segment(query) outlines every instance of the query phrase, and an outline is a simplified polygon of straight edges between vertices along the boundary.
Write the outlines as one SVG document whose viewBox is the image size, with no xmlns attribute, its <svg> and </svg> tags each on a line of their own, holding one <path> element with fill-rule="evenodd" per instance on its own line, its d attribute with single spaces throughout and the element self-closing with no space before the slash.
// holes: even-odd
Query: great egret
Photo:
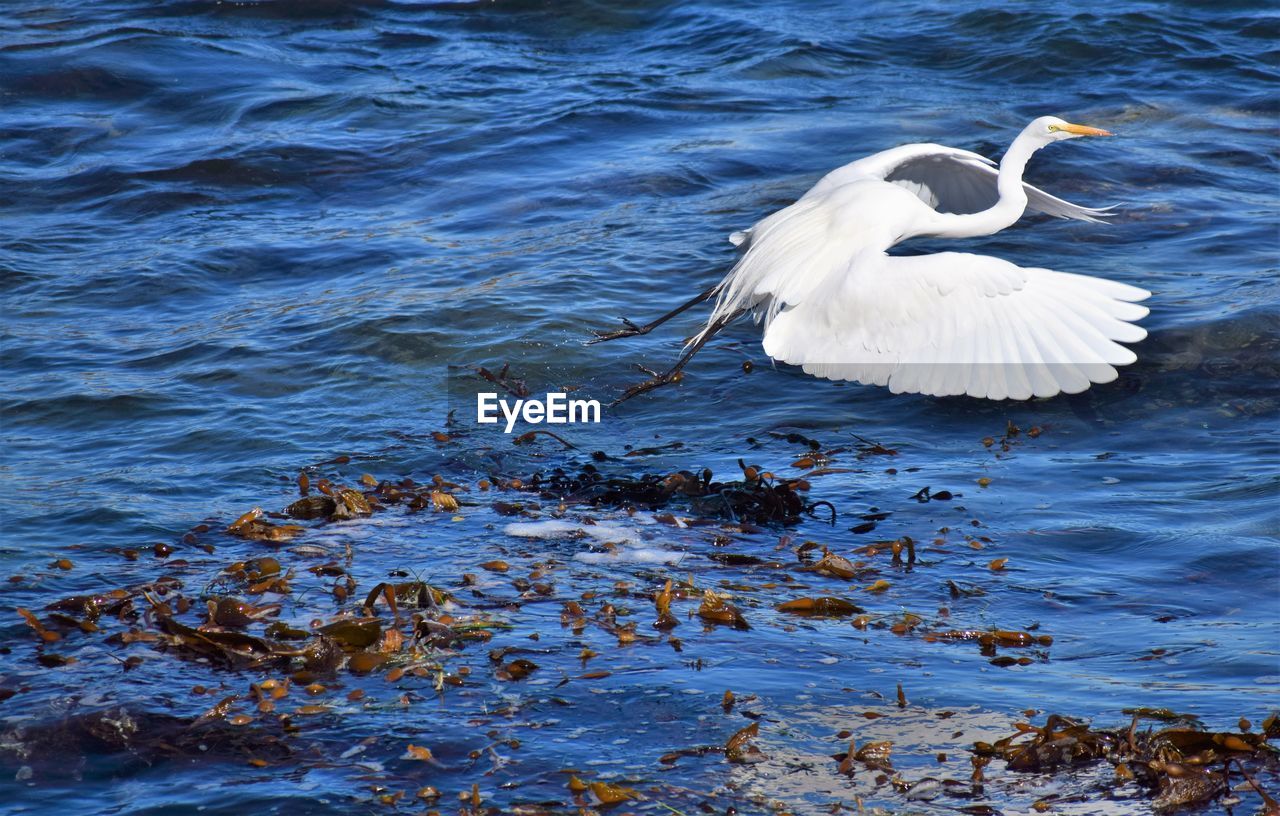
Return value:
<svg viewBox="0 0 1280 816">
<path fill-rule="evenodd" d="M 625 320 L 626 329 L 597 335 L 591 343 L 643 334 L 687 309 L 715 297 L 715 306 L 706 327 L 688 342 L 685 354 L 673 368 L 627 390 L 618 402 L 679 379 L 686 362 L 715 334 L 747 311 L 763 324 L 763 348 L 771 358 L 796 365 L 818 377 L 888 386 L 892 392 L 1015 400 L 1077 392 L 1116 379 L 1116 366 L 1135 362 L 1136 355 L 1121 344 L 1143 340 L 1146 330 L 1131 324 L 1149 313 L 1137 303 L 1151 294 L 1134 286 L 1090 276 L 1019 266 L 991 256 L 952 252 L 913 256 L 889 256 L 888 249 L 913 237 L 965 238 L 993 234 L 1017 222 L 1026 209 L 1063 218 L 1097 222 L 1110 212 L 1066 202 L 1021 181 L 1030 155 L 1052 142 L 1111 133 L 1044 116 L 1031 122 L 1010 145 L 999 166 L 977 153 L 933 144 L 911 144 L 883 151 L 831 171 L 797 201 L 729 239 L 741 249 L 740 259 L 720 283 L 645 327 Z"/>
</svg>

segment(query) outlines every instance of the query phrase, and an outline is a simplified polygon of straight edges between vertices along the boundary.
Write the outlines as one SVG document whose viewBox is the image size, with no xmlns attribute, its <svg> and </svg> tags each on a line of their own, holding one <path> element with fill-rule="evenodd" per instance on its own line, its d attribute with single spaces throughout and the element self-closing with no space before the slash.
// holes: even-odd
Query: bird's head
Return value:
<svg viewBox="0 0 1280 816">
<path fill-rule="evenodd" d="M 1078 138 L 1084 136 L 1112 136 L 1110 132 L 1098 128 L 1070 123 L 1062 119 L 1051 116 L 1036 118 L 1027 128 L 1026 132 L 1030 135 L 1041 140 L 1046 144 L 1057 141 Z"/>
</svg>

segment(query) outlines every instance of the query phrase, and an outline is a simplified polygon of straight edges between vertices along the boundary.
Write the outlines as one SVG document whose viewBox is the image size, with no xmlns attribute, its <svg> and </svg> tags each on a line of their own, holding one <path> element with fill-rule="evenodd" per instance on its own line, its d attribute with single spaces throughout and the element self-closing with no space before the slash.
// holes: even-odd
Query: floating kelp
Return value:
<svg viewBox="0 0 1280 816">
<path fill-rule="evenodd" d="M 754 743 L 759 733 L 759 722 L 753 722 L 732 735 L 726 743 L 724 750 L 725 757 L 729 762 L 743 764 L 755 763 L 763 761 L 767 758 Z"/>
<path fill-rule="evenodd" d="M 813 598 L 801 598 L 781 603 L 775 607 L 778 611 L 807 616 L 824 617 L 840 617 L 864 613 L 864 609 L 849 601 L 839 598 L 827 596 Z"/>
<path fill-rule="evenodd" d="M 975 759 L 1001 758 L 1013 772 L 1042 773 L 1102 760 L 1114 765 L 1116 786 L 1135 783 L 1152 798 L 1152 806 L 1160 811 L 1200 806 L 1223 796 L 1231 789 L 1233 776 L 1241 775 L 1250 787 L 1257 787 L 1242 766 L 1242 760 L 1273 761 L 1280 755 L 1266 740 L 1280 737 L 1280 714 L 1273 714 L 1264 724 L 1263 733 L 1212 732 L 1184 727 L 1139 728 L 1143 716 L 1135 714 L 1128 728 L 1095 730 L 1086 722 L 1052 714 L 1041 727 L 1019 722 L 1016 733 L 992 744 L 980 742 L 974 746 Z M 1280 813 L 1273 800 L 1259 788 L 1268 814 Z"/>
<path fill-rule="evenodd" d="M 291 540 L 303 531 L 303 527 L 296 525 L 282 525 L 274 524 L 264 518 L 264 512 L 259 508 L 254 508 L 238 518 L 227 528 L 227 532 L 247 539 L 266 542 L 282 543 Z"/>
<path fill-rule="evenodd" d="M 44 723 L 17 727 L 5 734 L 5 744 L 0 750 L 0 759 L 15 755 L 46 778 L 83 774 L 83 769 L 75 757 L 113 756 L 124 766 L 148 766 L 171 760 L 189 761 L 198 757 L 206 761 L 233 759 L 243 761 L 254 759 L 278 762 L 295 755 L 285 733 L 280 727 L 239 728 L 221 718 L 192 718 L 122 707 L 74 715 Z"/>
<path fill-rule="evenodd" d="M 244 628 L 271 616 L 278 615 L 281 608 L 279 604 L 256 606 L 237 598 L 224 596 L 210 599 L 206 602 L 208 613 L 207 621 L 215 626 L 237 628 Z"/>
<path fill-rule="evenodd" d="M 839 508 L 866 524 L 905 527 L 880 541 L 870 528 L 851 541 L 844 524 L 795 531 L 814 508 L 808 479 L 845 459 L 898 455 L 883 446 L 826 447 L 800 436 L 801 455 L 786 457 L 806 478 L 787 479 L 743 462 L 738 480 L 718 481 L 705 469 L 636 474 L 624 464 L 680 451 L 673 443 L 517 478 L 491 471 L 466 478 L 385 479 L 321 467 L 353 465 L 347 456 L 303 470 L 278 513 L 256 508 L 232 521 L 210 519 L 200 534 L 156 560 L 153 580 L 30 603 L 11 616 L 12 660 L 23 673 L 0 677 L 0 704 L 18 707 L 36 679 L 108 667 L 116 678 L 155 684 L 166 707 L 196 709 L 189 717 L 128 710 L 138 729 L 129 739 L 84 737 L 121 718 L 118 706 L 83 715 L 64 744 L 68 756 L 120 752 L 120 762 L 204 759 L 301 775 L 314 768 L 353 779 L 352 801 L 377 812 L 424 807 L 471 814 L 596 812 L 612 806 L 629 813 L 790 812 L 738 784 L 778 766 L 831 784 L 830 812 L 853 808 L 870 790 L 880 804 L 941 800 L 958 813 L 997 813 L 978 798 L 984 777 L 1024 771 L 1055 775 L 1111 761 L 1118 784 L 1141 785 L 1152 801 L 1171 810 L 1214 799 L 1272 761 L 1268 731 L 1213 734 L 1174 712 L 1134 710 L 1154 731 L 1097 732 L 1064 717 L 982 746 L 959 778 L 933 756 L 964 754 L 950 712 L 923 712 L 892 679 L 874 693 L 816 671 L 876 649 L 922 650 L 960 665 L 1035 672 L 1049 660 L 1053 639 L 1031 619 L 1006 618 L 996 603 L 1012 569 L 973 552 L 1003 544 L 977 532 L 978 521 L 920 528 L 920 514 L 959 510 L 933 490 L 924 503 L 903 488 L 900 506 Z M 769 647 L 768 672 L 794 663 L 814 673 L 811 695 L 825 723 L 841 701 L 861 698 L 851 728 L 815 736 L 823 755 L 791 764 L 793 709 L 763 710 L 770 695 L 750 693 L 752 652 Z M 616 748 L 630 768 L 597 754 L 575 768 L 556 760 L 588 727 L 612 731 L 623 746 L 639 716 L 652 731 L 698 722 L 674 742 Z M 24 724 L 20 741 L 0 741 L 0 763 L 24 774 L 13 745 L 48 745 L 65 717 L 52 715 Z M 370 558 L 384 524 L 415 534 L 390 564 Z M 736 664 L 732 693 L 704 682 L 715 661 Z M 465 431 L 418 441 L 461 449 Z M 731 781 L 711 796 L 688 780 Z M 434 531 L 468 530 L 439 550 Z M 616 706 L 626 712 L 620 727 L 600 718 Z M 662 672 L 665 687 L 646 685 L 646 672 Z M 912 685 L 913 700 L 938 693 Z M 916 715 L 902 734 L 889 725 Z M 921 773 L 921 753 L 939 769 Z"/>
<path fill-rule="evenodd" d="M 746 465 L 740 461 L 743 472 L 742 480 L 727 482 L 715 481 L 711 470 L 705 469 L 698 473 L 686 470 L 663 474 L 645 474 L 638 476 L 607 475 L 592 464 L 587 464 L 574 476 L 558 468 L 548 475 L 536 474 L 521 483 L 521 488 L 561 502 L 586 504 L 595 507 L 661 509 L 676 501 L 687 503 L 698 515 L 763 524 L 769 523 L 796 524 L 816 506 L 807 502 L 801 495 L 810 489 L 805 479 L 780 479 L 758 467 Z"/>
<path fill-rule="evenodd" d="M 698 616 L 704 621 L 714 624 L 729 625 L 736 629 L 745 630 L 750 627 L 739 609 L 713 590 L 706 590 L 701 603 L 697 611 Z"/>
<path fill-rule="evenodd" d="M 820 560 L 813 564 L 799 567 L 798 570 L 813 572 L 823 576 L 847 581 L 863 576 L 875 574 L 876 570 L 856 565 L 843 556 L 827 551 Z"/>
</svg>

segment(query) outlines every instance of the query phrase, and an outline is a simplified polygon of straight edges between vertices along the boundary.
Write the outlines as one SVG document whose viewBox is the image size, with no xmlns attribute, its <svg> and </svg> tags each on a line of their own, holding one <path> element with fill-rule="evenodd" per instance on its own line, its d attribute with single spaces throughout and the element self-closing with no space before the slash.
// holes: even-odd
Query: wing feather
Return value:
<svg viewBox="0 0 1280 816">
<path fill-rule="evenodd" d="M 1020 351 L 1020 366 L 1026 389 L 1010 398 L 1025 399 L 1035 396 L 1051 396 L 1054 392 L 1055 382 L 1049 374 L 1042 355 L 1024 321 L 1013 320 L 1010 326 Z"/>
<path fill-rule="evenodd" d="M 1124 301 L 1148 296 L 1143 290 L 1105 280 L 1044 269 L 1020 267 L 997 258 L 963 253 L 904 257 L 868 254 L 857 257 L 842 274 L 829 276 L 801 302 L 790 304 L 765 323 L 764 349 L 773 358 L 801 366 L 806 372 L 830 378 L 888 385 L 894 393 L 960 394 L 993 399 L 1022 399 L 1082 391 L 1092 383 L 1110 382 L 1117 376 L 1115 366 L 1132 363 L 1137 357 L 1121 343 L 1139 341 L 1146 333 L 1127 321 L 1145 316 L 1146 308 Z"/>
<path fill-rule="evenodd" d="M 900 163 L 884 176 L 884 180 L 900 185 L 915 193 L 927 204 L 944 213 L 968 214 L 988 209 L 997 202 L 999 195 L 997 187 L 998 169 L 989 162 L 965 151 L 947 151 L 914 156 Z M 1091 208 L 1077 205 L 1054 196 L 1024 181 L 1023 187 L 1027 195 L 1029 210 L 1060 218 L 1099 222 L 1110 215 L 1109 208 Z"/>
<path fill-rule="evenodd" d="M 989 159 L 973 152 L 929 143 L 918 143 L 889 149 L 850 163 L 829 172 L 801 197 L 822 196 L 839 187 L 857 180 L 876 179 L 893 183 L 909 191 L 930 207 L 945 213 L 968 214 L 988 209 L 998 201 L 998 167 Z M 1091 208 L 1069 202 L 1024 182 L 1029 210 L 1059 218 L 1099 223 L 1111 216 L 1113 207 Z M 742 248 L 750 245 L 756 228 L 733 232 L 728 238 L 733 245 Z"/>
<path fill-rule="evenodd" d="M 1048 380 L 1048 393 L 1041 396 L 1052 396 L 1058 393 L 1078 393 L 1088 388 L 1089 380 L 1069 360 L 1058 342 L 1044 309 L 1038 308 L 1031 312 L 1032 320 L 1028 325 L 1044 362 L 1044 371 Z"/>
</svg>

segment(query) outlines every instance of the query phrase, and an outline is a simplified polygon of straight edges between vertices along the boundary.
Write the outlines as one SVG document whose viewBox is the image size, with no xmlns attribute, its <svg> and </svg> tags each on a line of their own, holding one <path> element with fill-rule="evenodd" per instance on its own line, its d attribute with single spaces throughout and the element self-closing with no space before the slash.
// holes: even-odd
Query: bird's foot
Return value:
<svg viewBox="0 0 1280 816">
<path fill-rule="evenodd" d="M 629 388 L 617 399 L 611 403 L 609 407 L 614 407 L 634 397 L 665 385 L 677 383 L 683 379 L 683 371 L 677 368 L 661 374 L 637 364 L 638 369 L 649 376 L 650 378 Z"/>
<path fill-rule="evenodd" d="M 617 330 L 612 332 L 600 332 L 593 330 L 594 338 L 586 342 L 586 345 L 590 345 L 611 340 L 627 337 L 637 336 L 647 334 L 651 328 L 650 326 L 639 326 L 625 317 L 620 319 L 626 328 Z"/>
</svg>

